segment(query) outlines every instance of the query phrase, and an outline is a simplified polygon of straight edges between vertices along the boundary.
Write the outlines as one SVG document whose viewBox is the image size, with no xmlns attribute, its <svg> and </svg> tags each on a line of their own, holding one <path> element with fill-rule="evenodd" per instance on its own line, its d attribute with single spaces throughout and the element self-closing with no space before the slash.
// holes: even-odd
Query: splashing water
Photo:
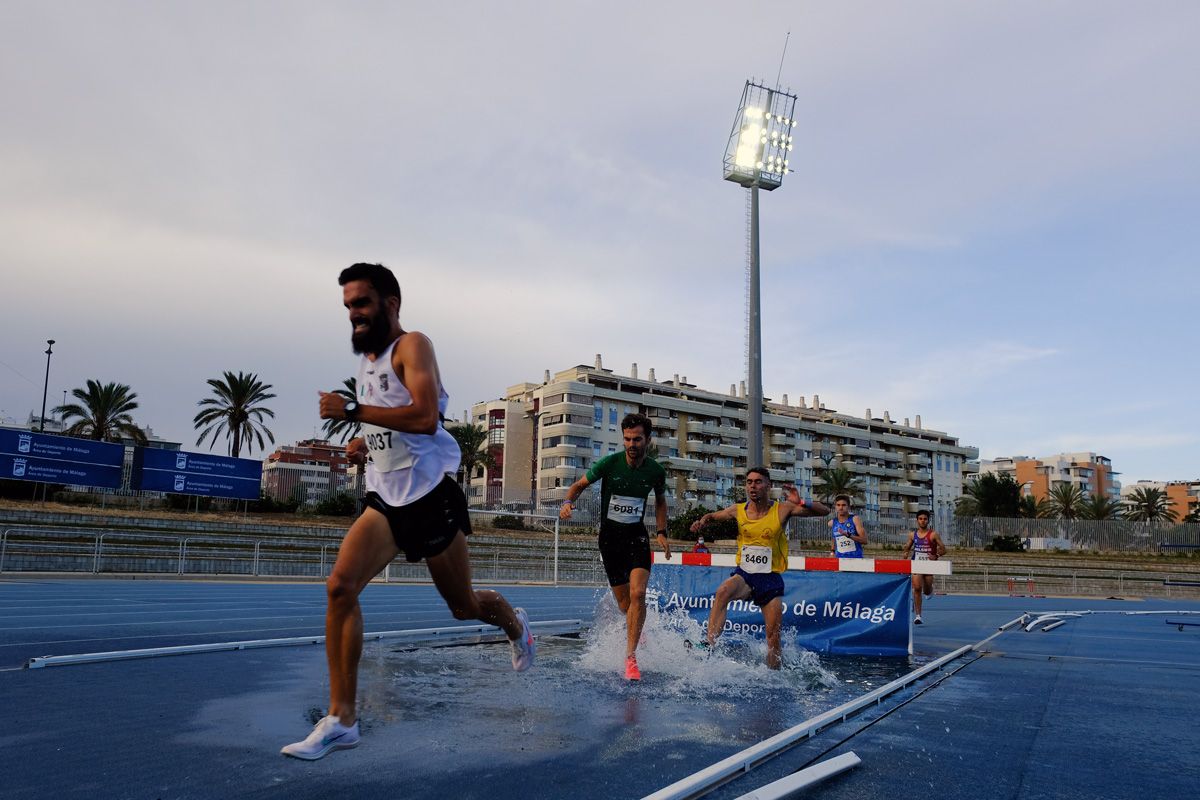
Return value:
<svg viewBox="0 0 1200 800">
<path fill-rule="evenodd" d="M 818 655 L 797 646 L 794 635 L 785 630 L 783 637 L 782 668 L 774 671 L 766 667 L 766 641 L 741 634 L 723 634 L 712 649 L 697 647 L 705 640 L 704 627 L 681 609 L 662 612 L 651 606 L 648 611 L 637 655 L 645 683 L 653 684 L 656 694 L 683 697 L 710 696 L 715 693 L 772 691 L 782 689 L 808 691 L 829 688 L 840 683 L 839 679 L 821 664 Z M 598 601 L 592 628 L 585 635 L 585 647 L 576 664 L 579 669 L 602 676 L 610 675 L 614 681 L 622 680 L 626 645 L 626 620 L 609 594 Z"/>
</svg>

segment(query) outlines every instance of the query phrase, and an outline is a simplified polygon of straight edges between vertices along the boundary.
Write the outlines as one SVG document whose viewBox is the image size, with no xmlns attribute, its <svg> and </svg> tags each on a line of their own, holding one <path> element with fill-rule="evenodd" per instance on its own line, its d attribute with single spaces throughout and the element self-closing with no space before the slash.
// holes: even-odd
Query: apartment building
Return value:
<svg viewBox="0 0 1200 800">
<path fill-rule="evenodd" d="M 281 502 L 294 499 L 306 504 L 316 503 L 332 495 L 347 491 L 355 493 L 355 489 L 347 472 L 347 462 L 344 445 L 334 444 L 322 439 L 300 440 L 293 445 L 279 447 L 263 461 L 262 490 L 265 495 Z"/>
<path fill-rule="evenodd" d="M 1010 475 L 1022 488 L 1022 494 L 1032 496 L 1039 500 L 1047 499 L 1052 488 L 1059 485 L 1077 485 L 1085 496 L 1096 494 L 1105 495 L 1117 501 L 1121 496 L 1121 482 L 1114 477 L 1119 474 L 1112 469 L 1111 459 L 1091 452 L 1076 452 L 1040 457 L 1017 456 L 1013 457 L 1002 457 L 980 463 L 980 472 Z"/>
<path fill-rule="evenodd" d="M 547 370 L 541 383 L 523 383 L 510 387 L 502 399 L 476 404 L 470 412 L 472 421 L 502 438 L 501 475 L 477 473 L 470 478 L 469 496 L 473 504 L 557 508 L 569 487 L 595 460 L 623 449 L 620 420 L 631 411 L 645 414 L 653 421 L 656 457 L 668 469 L 668 500 L 676 510 L 700 504 L 713 508 L 730 504 L 745 477 L 747 401 L 744 387 L 731 386 L 728 393 L 699 388 L 678 375 L 660 382 L 652 368 L 643 379 L 635 363 L 627 376 L 605 368 L 599 355 L 592 366 L 580 365 L 552 374 Z M 825 465 L 845 467 L 861 480 L 864 494 L 855 505 L 868 521 L 909 521 L 918 508 L 932 508 L 941 519 L 949 519 L 969 460 L 978 458 L 977 448 L 962 446 L 950 434 L 923 428 L 919 416 L 914 423 L 893 421 L 889 415 L 857 417 L 826 408 L 818 396 L 792 404 L 785 395 L 778 402 L 768 399 L 764 404 L 763 452 L 748 460 L 767 467 L 774 482 L 795 483 L 806 498 L 814 496 L 814 470 Z"/>
<path fill-rule="evenodd" d="M 1134 490 L 1141 488 L 1152 488 L 1157 489 L 1165 493 L 1170 503 L 1170 508 L 1177 521 L 1181 521 L 1196 507 L 1200 504 L 1200 479 L 1194 480 L 1157 481 L 1147 480 L 1140 480 L 1121 489 L 1121 499 L 1127 500 Z"/>
</svg>

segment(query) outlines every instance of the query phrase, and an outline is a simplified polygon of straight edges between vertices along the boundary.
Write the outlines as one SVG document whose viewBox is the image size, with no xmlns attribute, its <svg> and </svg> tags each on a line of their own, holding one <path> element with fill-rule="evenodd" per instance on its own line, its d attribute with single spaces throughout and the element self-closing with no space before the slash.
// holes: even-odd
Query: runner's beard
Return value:
<svg viewBox="0 0 1200 800">
<path fill-rule="evenodd" d="M 353 352 L 357 354 L 367 354 L 376 355 L 384 350 L 390 342 L 391 327 L 386 306 L 383 306 L 377 314 L 367 319 L 368 329 L 362 333 L 352 332 L 351 340 Z"/>
</svg>

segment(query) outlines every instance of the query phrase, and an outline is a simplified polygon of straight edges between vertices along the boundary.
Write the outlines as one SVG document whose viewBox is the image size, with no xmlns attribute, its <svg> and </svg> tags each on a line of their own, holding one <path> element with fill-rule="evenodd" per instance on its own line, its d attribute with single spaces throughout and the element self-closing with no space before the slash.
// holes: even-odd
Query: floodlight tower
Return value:
<svg viewBox="0 0 1200 800">
<path fill-rule="evenodd" d="M 751 206 L 749 237 L 750 241 L 749 268 L 747 356 L 748 366 L 747 392 L 748 408 L 747 433 L 747 469 L 763 461 L 762 385 L 760 308 L 759 189 L 771 191 L 779 187 L 789 167 L 796 96 L 776 88 L 771 89 L 753 81 L 747 81 L 726 150 L 724 160 L 724 178 L 749 189 Z"/>
</svg>

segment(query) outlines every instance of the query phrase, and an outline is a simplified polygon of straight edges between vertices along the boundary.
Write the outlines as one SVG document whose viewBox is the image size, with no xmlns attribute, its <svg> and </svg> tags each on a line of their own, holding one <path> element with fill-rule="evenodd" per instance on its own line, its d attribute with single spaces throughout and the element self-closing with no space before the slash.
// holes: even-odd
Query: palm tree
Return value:
<svg viewBox="0 0 1200 800">
<path fill-rule="evenodd" d="M 1052 517 L 1051 505 L 1049 501 L 1045 499 L 1039 499 L 1031 495 L 1024 495 L 1020 498 L 1019 505 L 1019 516 L 1023 518 L 1032 519 L 1046 519 Z"/>
<path fill-rule="evenodd" d="M 264 417 L 274 417 L 274 412 L 260 403 L 277 396 L 269 391 L 273 386 L 261 382 L 256 374 L 226 371 L 222 379 L 207 379 L 214 396 L 197 401 L 202 410 L 195 415 L 193 422 L 195 429 L 204 428 L 197 440 L 199 446 L 212 434 L 210 449 L 215 445 L 218 436 L 223 432 L 229 443 L 228 453 L 235 458 L 239 457 L 244 446 L 248 453 L 256 441 L 259 449 L 264 449 L 263 434 L 274 444 L 273 433 L 264 425 Z"/>
<path fill-rule="evenodd" d="M 134 422 L 130 413 L 139 407 L 136 401 L 137 395 L 127 385 L 111 382 L 103 385 L 98 381 L 89 378 L 86 382 L 86 389 L 74 388 L 71 395 L 80 402 L 61 405 L 51 413 L 59 414 L 65 422 L 72 419 L 78 420 L 63 431 L 66 435 L 88 438 L 100 441 L 119 442 L 124 438 L 132 439 L 136 444 L 145 444 L 146 436 Z"/>
<path fill-rule="evenodd" d="M 473 475 L 476 468 L 481 466 L 488 470 L 494 469 L 496 465 L 495 459 L 488 442 L 488 432 L 484 427 L 467 423 L 447 426 L 446 430 L 453 436 L 458 443 L 461 453 L 459 480 L 461 486 Z"/>
<path fill-rule="evenodd" d="M 1075 519 L 1081 516 L 1081 510 L 1086 498 L 1079 484 L 1060 483 L 1051 487 L 1048 498 L 1052 514 L 1057 518 L 1064 519 Z"/>
<path fill-rule="evenodd" d="M 1109 520 L 1122 518 L 1122 505 L 1119 501 L 1105 495 L 1093 494 L 1080 505 L 1080 518 L 1088 520 Z"/>
<path fill-rule="evenodd" d="M 327 439 L 332 440 L 337 436 L 339 442 L 343 443 L 360 435 L 361 429 L 361 423 L 344 419 L 339 420 L 327 419 L 323 426 L 323 431 Z M 343 381 L 344 388 L 335 389 L 334 393 L 342 396 L 348 400 L 354 400 L 356 396 L 356 377 L 350 377 Z"/>
<path fill-rule="evenodd" d="M 824 502 L 828 502 L 835 496 L 844 494 L 854 498 L 863 496 L 863 487 L 860 479 L 842 465 L 832 466 L 832 458 L 823 458 L 824 466 L 814 469 L 814 479 L 820 481 L 820 485 L 814 485 L 814 494 Z"/>
<path fill-rule="evenodd" d="M 1020 495 L 1020 487 L 1012 476 L 1007 474 L 983 473 L 972 479 L 964 489 L 963 495 L 957 499 L 955 512 L 957 516 L 973 516 L 1014 518 L 1019 515 Z"/>
<path fill-rule="evenodd" d="M 1134 488 L 1125 502 L 1125 518 L 1134 521 L 1154 522 L 1163 521 L 1170 522 L 1175 520 L 1175 515 L 1171 508 L 1173 503 L 1163 490 L 1153 487 L 1138 486 Z"/>
<path fill-rule="evenodd" d="M 1194 504 L 1189 512 L 1184 516 L 1183 522 L 1188 523 L 1200 523 L 1200 504 Z"/>
</svg>

